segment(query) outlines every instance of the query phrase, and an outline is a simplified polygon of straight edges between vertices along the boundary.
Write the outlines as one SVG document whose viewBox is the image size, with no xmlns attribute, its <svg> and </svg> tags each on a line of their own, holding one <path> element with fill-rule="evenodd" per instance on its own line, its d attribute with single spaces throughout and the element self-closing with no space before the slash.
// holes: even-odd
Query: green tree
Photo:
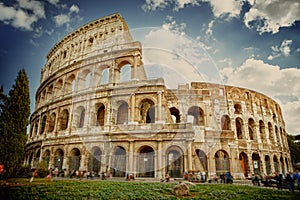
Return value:
<svg viewBox="0 0 300 200">
<path fill-rule="evenodd" d="M 1 108 L 0 113 L 0 161 L 4 164 L 7 174 L 10 177 L 16 175 L 22 164 L 23 159 L 25 150 L 24 148 L 27 138 L 27 128 L 29 120 L 30 112 L 29 81 L 25 70 L 23 69 L 19 71 L 19 72 L 14 84 L 12 88 L 9 92 L 8 97 L 3 93 L 3 89 L 1 90 L 0 101 Z"/>
<path fill-rule="evenodd" d="M 300 143 L 295 143 L 295 136 L 289 135 L 288 134 L 287 140 L 288 138 L 288 143 L 290 151 L 290 152 L 292 163 L 294 166 L 295 164 L 300 162 Z"/>
</svg>

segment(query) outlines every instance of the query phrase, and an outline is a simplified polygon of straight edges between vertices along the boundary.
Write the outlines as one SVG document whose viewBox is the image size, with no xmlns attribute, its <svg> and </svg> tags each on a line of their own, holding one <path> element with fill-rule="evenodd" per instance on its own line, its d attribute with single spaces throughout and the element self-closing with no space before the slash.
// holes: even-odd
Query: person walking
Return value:
<svg viewBox="0 0 300 200">
<path fill-rule="evenodd" d="M 286 178 L 287 185 L 289 190 L 293 192 L 294 192 L 294 188 L 295 190 L 294 185 L 294 177 L 292 172 L 290 170 L 289 174 L 288 172 L 285 178 Z"/>
<path fill-rule="evenodd" d="M 37 169 L 34 169 L 32 173 L 32 177 L 31 177 L 30 181 L 31 183 L 34 179 L 34 178 L 38 176 Z"/>
<path fill-rule="evenodd" d="M 295 180 L 296 180 L 298 190 L 300 190 L 300 173 L 298 169 L 297 169 L 293 175 Z"/>
</svg>

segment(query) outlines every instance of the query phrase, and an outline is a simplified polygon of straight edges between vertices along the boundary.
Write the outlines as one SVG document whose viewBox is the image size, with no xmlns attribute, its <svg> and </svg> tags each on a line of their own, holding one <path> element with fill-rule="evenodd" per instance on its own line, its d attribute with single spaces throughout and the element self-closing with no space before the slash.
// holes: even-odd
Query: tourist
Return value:
<svg viewBox="0 0 300 200">
<path fill-rule="evenodd" d="M 0 164 L 0 180 L 3 180 L 4 178 L 4 171 L 5 173 L 4 166 L 4 165 L 1 161 Z"/>
<path fill-rule="evenodd" d="M 300 190 L 300 173 L 298 169 L 297 169 L 294 174 L 293 176 L 296 181 L 298 190 Z"/>
<path fill-rule="evenodd" d="M 183 176 L 184 180 L 186 180 L 187 181 L 189 176 L 187 171 L 185 171 Z"/>
<path fill-rule="evenodd" d="M 276 176 L 275 176 L 277 188 L 280 190 L 283 188 L 283 175 L 281 173 L 279 174 L 276 173 Z"/>
<path fill-rule="evenodd" d="M 230 172 L 228 172 L 225 174 L 226 180 L 227 185 L 228 184 L 232 184 L 233 182 L 232 177 Z"/>
<path fill-rule="evenodd" d="M 201 181 L 201 172 L 199 170 L 196 176 L 196 180 L 198 181 Z"/>
<path fill-rule="evenodd" d="M 294 192 L 294 188 L 295 190 L 294 185 L 294 177 L 292 172 L 290 170 L 289 174 L 288 172 L 285 178 L 286 178 L 287 185 L 289 190 L 293 192 Z"/>
<path fill-rule="evenodd" d="M 201 179 L 204 183 L 206 180 L 206 173 L 203 171 L 201 175 Z"/>
<path fill-rule="evenodd" d="M 32 175 L 32 176 L 30 180 L 31 183 L 34 179 L 34 178 L 38 176 L 37 169 L 34 169 Z"/>
<path fill-rule="evenodd" d="M 170 175 L 167 173 L 166 172 L 165 178 L 165 182 L 170 182 Z"/>
</svg>

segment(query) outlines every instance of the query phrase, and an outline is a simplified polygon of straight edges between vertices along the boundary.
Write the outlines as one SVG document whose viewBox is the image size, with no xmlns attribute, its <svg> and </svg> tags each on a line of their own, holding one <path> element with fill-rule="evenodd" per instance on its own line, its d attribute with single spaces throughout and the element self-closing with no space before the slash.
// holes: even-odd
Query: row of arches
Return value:
<svg viewBox="0 0 300 200">
<path fill-rule="evenodd" d="M 51 133 L 55 131 L 60 131 L 67 130 L 70 125 L 74 129 L 82 128 L 85 126 L 98 126 L 103 127 L 106 123 L 110 123 L 112 121 L 107 122 L 108 117 L 109 119 L 115 118 L 114 125 L 120 125 L 127 124 L 131 119 L 130 112 L 130 108 L 127 102 L 123 101 L 119 101 L 115 104 L 119 106 L 117 108 L 114 112 L 113 116 L 106 116 L 110 114 L 106 112 L 107 108 L 107 105 L 100 103 L 96 103 L 94 107 L 95 109 L 88 112 L 84 106 L 79 106 L 74 109 L 73 112 L 72 120 L 70 120 L 71 115 L 68 108 L 62 109 L 60 113 L 58 114 L 54 111 L 49 114 L 46 113 L 42 114 L 41 119 L 38 117 L 34 119 L 31 123 L 31 129 L 30 136 L 33 137 L 37 135 L 41 135 L 47 133 Z M 146 99 L 141 100 L 138 107 L 138 115 L 136 120 L 140 123 L 154 123 L 158 120 L 158 112 L 157 105 L 150 99 L 144 98 Z M 187 121 L 193 125 L 202 126 L 204 125 L 204 113 L 201 107 L 195 106 L 191 106 L 187 112 Z M 178 123 L 182 122 L 181 114 L 177 108 L 171 107 L 169 111 L 171 115 L 171 123 Z"/>
<path fill-rule="evenodd" d="M 131 71 L 134 65 L 132 60 L 128 58 L 128 60 L 125 60 L 119 63 L 118 67 L 114 68 L 112 67 L 113 63 L 104 64 L 95 69 L 95 72 L 92 67 L 83 69 L 84 70 L 71 73 L 59 78 L 52 83 L 48 84 L 48 86 L 42 90 L 39 94 L 37 98 L 37 104 L 41 105 L 57 98 L 64 95 L 73 94 L 76 92 L 111 83 L 127 82 L 134 78 Z"/>
</svg>

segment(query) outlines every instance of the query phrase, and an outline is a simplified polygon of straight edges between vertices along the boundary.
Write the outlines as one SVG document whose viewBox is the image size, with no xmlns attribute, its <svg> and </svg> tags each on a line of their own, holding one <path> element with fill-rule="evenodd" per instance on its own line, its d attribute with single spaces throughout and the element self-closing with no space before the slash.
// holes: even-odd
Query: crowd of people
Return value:
<svg viewBox="0 0 300 200">
<path fill-rule="evenodd" d="M 295 189 L 295 183 L 297 186 L 297 188 L 300 192 L 300 173 L 298 169 L 294 172 L 291 172 L 291 171 L 284 176 L 282 173 L 278 173 L 276 172 L 272 175 L 271 176 L 267 176 L 263 174 L 259 175 L 260 174 L 256 174 L 252 176 L 252 181 L 253 185 L 258 185 L 259 187 L 262 183 L 265 186 L 274 186 L 278 188 L 280 190 L 284 188 L 286 188 L 290 190 L 290 191 L 294 191 Z"/>
</svg>

